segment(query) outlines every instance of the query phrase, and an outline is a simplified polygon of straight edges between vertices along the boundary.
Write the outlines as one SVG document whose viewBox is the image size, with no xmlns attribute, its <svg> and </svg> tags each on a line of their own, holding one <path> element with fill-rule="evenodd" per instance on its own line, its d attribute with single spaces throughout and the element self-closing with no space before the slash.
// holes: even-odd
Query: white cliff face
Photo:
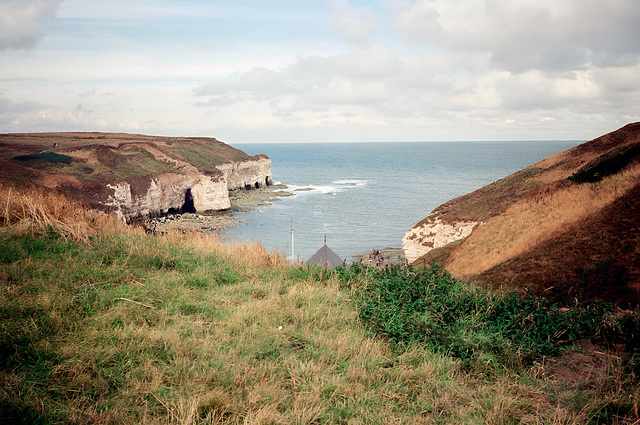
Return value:
<svg viewBox="0 0 640 425">
<path fill-rule="evenodd" d="M 207 176 L 201 176 L 199 180 L 193 186 L 190 191 L 193 201 L 193 205 L 196 211 L 219 210 L 229 209 L 231 205 L 228 194 L 227 182 L 222 179 L 217 181 L 211 177 Z"/>
<path fill-rule="evenodd" d="M 143 195 L 135 196 L 132 192 L 130 184 L 126 182 L 120 182 L 115 185 L 109 185 L 110 188 L 114 189 L 114 195 L 111 196 L 107 205 L 114 206 L 119 217 L 126 221 L 142 216 L 155 216 L 167 213 L 170 209 L 179 210 L 183 208 L 186 201 L 187 193 L 198 181 L 194 176 L 166 173 L 157 176 L 156 178 L 152 179 L 146 191 Z M 224 191 L 222 192 L 227 195 L 227 203 L 228 201 L 228 193 Z"/>
<path fill-rule="evenodd" d="M 263 156 L 256 159 L 241 162 L 227 163 L 215 167 L 222 172 L 227 183 L 228 190 L 254 188 L 267 186 L 271 184 L 271 161 L 267 156 Z"/>
<path fill-rule="evenodd" d="M 242 162 L 224 164 L 217 167 L 221 172 L 217 175 L 205 175 L 190 163 L 176 163 L 181 173 L 166 173 L 159 175 L 152 179 L 145 193 L 141 195 L 134 195 L 130 183 L 124 181 L 107 186 L 114 191 L 106 204 L 115 207 L 117 213 L 124 221 L 129 221 L 138 217 L 147 217 L 165 214 L 171 210 L 181 211 L 192 202 L 192 207 L 199 212 L 211 210 L 221 210 L 230 209 L 229 190 L 238 189 L 247 189 L 266 186 L 271 184 L 271 160 L 264 155 L 255 159 Z"/>
<path fill-rule="evenodd" d="M 407 232 L 403 238 L 403 251 L 408 262 L 412 263 L 433 249 L 442 247 L 452 242 L 468 237 L 479 222 L 472 221 L 464 221 L 451 224 L 442 222 L 441 218 L 434 216 L 429 216 L 423 225 L 413 227 Z"/>
<path fill-rule="evenodd" d="M 110 196 L 108 202 L 107 200 L 106 205 L 116 207 L 116 213 L 120 219 L 125 220 L 127 219 L 123 210 L 124 206 L 132 204 L 132 197 L 130 184 L 126 182 L 121 182 L 114 185 L 107 185 L 109 188 L 114 190 L 114 194 Z"/>
</svg>

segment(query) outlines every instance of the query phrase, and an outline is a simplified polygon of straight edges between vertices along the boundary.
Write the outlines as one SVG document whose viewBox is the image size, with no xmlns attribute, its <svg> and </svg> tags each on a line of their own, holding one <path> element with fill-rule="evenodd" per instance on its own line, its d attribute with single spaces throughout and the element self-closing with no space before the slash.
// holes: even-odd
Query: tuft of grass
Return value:
<svg viewBox="0 0 640 425">
<path fill-rule="evenodd" d="M 72 202 L 61 194 L 54 191 L 46 191 L 41 189 L 29 188 L 18 190 L 0 183 L 0 223 L 3 227 L 3 232 L 10 232 L 21 234 L 26 232 L 31 234 L 53 232 L 62 236 L 83 241 L 87 241 L 95 235 L 109 231 L 115 231 L 124 234 L 140 230 L 128 227 L 114 216 L 105 214 L 88 208 L 76 202 Z"/>
</svg>

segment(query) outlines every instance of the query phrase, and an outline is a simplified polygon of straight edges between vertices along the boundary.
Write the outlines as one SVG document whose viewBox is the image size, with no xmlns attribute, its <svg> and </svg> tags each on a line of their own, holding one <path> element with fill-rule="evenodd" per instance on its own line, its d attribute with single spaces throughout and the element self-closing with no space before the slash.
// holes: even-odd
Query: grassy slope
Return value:
<svg viewBox="0 0 640 425">
<path fill-rule="evenodd" d="M 544 160 L 506 178 L 438 207 L 433 213 L 445 221 L 471 220 L 484 222 L 464 242 L 432 251 L 414 264 L 429 264 L 435 260 L 456 275 L 477 278 L 490 282 L 495 286 L 506 284 L 541 291 L 552 286 L 566 297 L 571 298 L 579 294 L 590 299 L 604 299 L 625 304 L 630 302 L 637 305 L 640 301 L 637 288 L 639 267 L 636 249 L 630 248 L 634 239 L 629 214 L 637 209 L 637 197 L 628 195 L 640 181 L 640 123 L 635 123 Z M 604 261 L 616 268 L 604 267 L 602 276 L 615 272 L 607 289 L 598 291 L 587 268 L 600 261 Z M 626 199 L 626 209 L 609 209 L 607 205 L 621 198 Z M 570 235 L 581 235 L 581 247 Z M 606 252 L 619 254 L 614 262 Z M 579 227 L 588 228 L 590 231 L 580 231 Z M 618 250 L 619 244 L 628 248 Z M 592 223 L 608 224 L 601 227 Z"/>
<path fill-rule="evenodd" d="M 510 359 L 517 359 L 520 350 L 504 331 L 474 332 L 495 316 L 490 295 L 427 271 L 372 272 L 350 268 L 337 275 L 324 275 L 321 270 L 286 266 L 278 256 L 267 253 L 258 245 L 226 245 L 198 235 L 151 237 L 121 225 L 110 218 L 78 207 L 52 194 L 17 195 L 3 188 L 0 192 L 0 336 L 0 423 L 380 423 L 584 423 L 588 422 L 631 423 L 639 418 L 640 396 L 629 361 L 604 354 L 579 377 L 572 370 L 589 366 L 588 362 L 576 362 L 576 356 L 518 364 L 491 353 L 498 340 Z M 427 345 L 421 322 L 437 324 L 463 352 L 453 353 L 450 345 L 436 339 Z M 536 330 L 537 322 L 526 315 L 517 320 Z M 456 335 L 441 318 L 453 315 Z M 479 350 L 467 364 L 463 360 L 469 351 Z M 440 299 L 436 292 L 445 290 L 453 295 Z M 433 302 L 425 304 L 424 286 Z M 592 360 L 586 347 L 579 354 Z M 561 340 L 563 332 L 557 332 L 551 341 Z"/>
<path fill-rule="evenodd" d="M 191 163 L 204 173 L 216 175 L 221 173 L 214 167 L 223 163 L 243 161 L 252 158 L 243 152 L 212 138 L 163 137 L 118 133 L 32 133 L 28 134 L 0 134 L 0 165 L 3 177 L 17 185 L 34 184 L 41 187 L 60 188 L 67 194 L 96 208 L 106 201 L 110 193 L 106 185 L 125 180 L 130 183 L 134 192 L 145 193 L 151 179 L 159 174 L 180 172 L 172 163 L 155 158 L 159 152 L 171 159 Z"/>
<path fill-rule="evenodd" d="M 482 273 L 482 280 L 491 283 L 494 287 L 507 285 L 514 282 L 534 292 L 559 297 L 566 293 L 584 299 L 595 299 L 616 302 L 624 306 L 636 305 L 640 299 L 640 194 L 640 183 L 628 192 L 601 210 L 575 224 L 564 229 L 553 238 L 543 243 L 526 253 Z"/>
</svg>

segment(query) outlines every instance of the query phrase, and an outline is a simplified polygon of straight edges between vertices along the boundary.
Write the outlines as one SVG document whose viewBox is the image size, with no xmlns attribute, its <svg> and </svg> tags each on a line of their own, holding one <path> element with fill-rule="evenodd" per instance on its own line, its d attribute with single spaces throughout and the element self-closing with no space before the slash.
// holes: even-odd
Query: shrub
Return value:
<svg viewBox="0 0 640 425">
<path fill-rule="evenodd" d="M 640 157 L 640 145 L 635 144 L 628 146 L 622 146 L 602 155 L 591 161 L 575 173 L 568 178 L 575 183 L 594 183 L 599 181 L 604 177 L 618 173 L 620 171 L 630 163 Z"/>
<path fill-rule="evenodd" d="M 541 298 L 522 297 L 513 292 L 497 293 L 473 284 L 454 279 L 451 275 L 437 267 L 414 269 L 402 266 L 369 270 L 358 264 L 335 272 L 354 289 L 361 319 L 376 333 L 386 337 L 399 347 L 408 347 L 419 343 L 438 353 L 442 353 L 461 359 L 466 368 L 480 363 L 512 365 L 531 362 L 537 358 L 555 353 L 560 345 L 596 336 L 603 314 L 611 310 L 609 305 L 576 306 L 570 309 L 561 309 Z M 366 270 L 368 280 L 359 279 Z"/>
<path fill-rule="evenodd" d="M 60 154 L 53 152 L 42 152 L 42 153 L 22 155 L 17 156 L 12 159 L 22 161 L 39 161 L 53 163 L 63 163 L 67 164 L 71 163 L 72 159 L 71 157 L 66 155 Z"/>
</svg>

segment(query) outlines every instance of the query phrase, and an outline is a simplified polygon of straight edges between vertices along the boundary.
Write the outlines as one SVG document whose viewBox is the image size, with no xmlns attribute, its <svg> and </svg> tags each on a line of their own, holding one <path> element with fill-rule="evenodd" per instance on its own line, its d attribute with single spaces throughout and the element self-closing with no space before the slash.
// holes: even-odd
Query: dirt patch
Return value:
<svg viewBox="0 0 640 425">
<path fill-rule="evenodd" d="M 614 364 L 620 360 L 620 357 L 610 352 L 603 351 L 591 345 L 586 344 L 578 348 L 565 351 L 559 357 L 547 360 L 545 367 L 545 377 L 557 382 L 571 385 L 576 384 L 583 384 L 597 381 L 609 376 Z"/>
</svg>

